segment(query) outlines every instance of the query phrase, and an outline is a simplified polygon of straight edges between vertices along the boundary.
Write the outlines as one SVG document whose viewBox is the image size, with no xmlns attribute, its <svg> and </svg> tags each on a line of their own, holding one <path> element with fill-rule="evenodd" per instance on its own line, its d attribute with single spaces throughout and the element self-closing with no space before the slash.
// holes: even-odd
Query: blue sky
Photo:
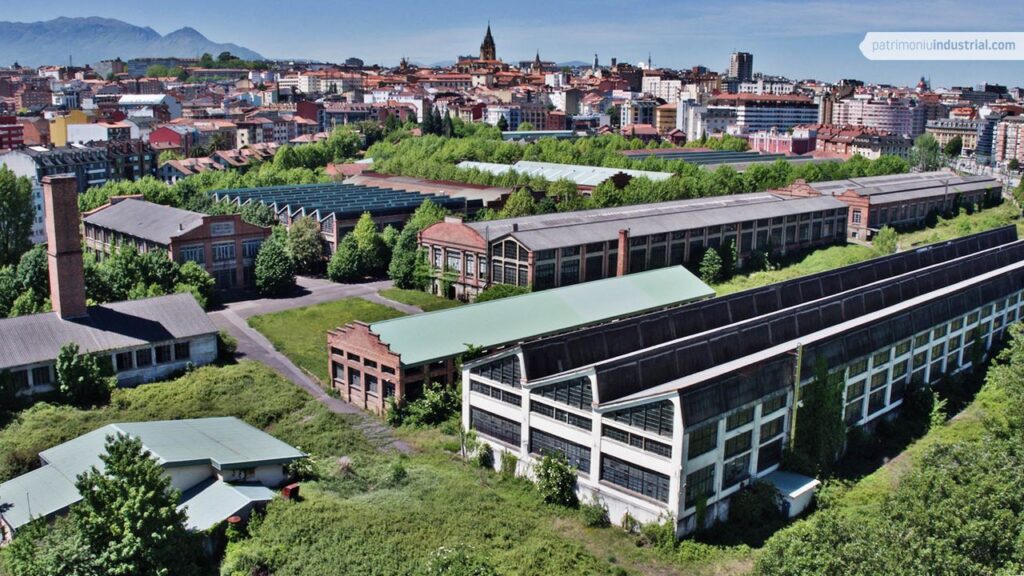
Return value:
<svg viewBox="0 0 1024 576">
<path fill-rule="evenodd" d="M 49 0 L 37 3 L 11 2 L 0 13 L 0 19 L 15 21 L 47 20 L 59 16 L 100 16 L 117 18 L 165 33 L 189 25 L 215 41 L 240 43 L 269 57 L 300 57 L 339 61 L 353 55 L 373 63 L 394 64 L 403 56 L 427 65 L 477 51 L 489 18 L 500 58 L 509 61 L 531 59 L 537 49 L 546 61 L 591 60 L 596 52 L 604 64 L 612 57 L 631 62 L 645 61 L 650 51 L 654 65 L 680 68 L 700 64 L 722 71 L 733 50 L 753 52 L 755 71 L 832 81 L 844 78 L 913 85 L 921 75 L 930 77 L 934 86 L 971 85 L 985 81 L 1024 86 L 1024 62 L 869 62 L 857 49 L 866 31 L 1024 31 L 1024 13 L 1018 0 L 971 2 L 944 0 L 894 2 L 882 0 L 800 2 L 792 0 L 691 1 L 687 0 L 474 0 L 419 1 L 411 0 L 297 0 L 247 0 L 240 2 L 201 0 L 106 0 L 86 2 L 79 0 Z"/>
</svg>

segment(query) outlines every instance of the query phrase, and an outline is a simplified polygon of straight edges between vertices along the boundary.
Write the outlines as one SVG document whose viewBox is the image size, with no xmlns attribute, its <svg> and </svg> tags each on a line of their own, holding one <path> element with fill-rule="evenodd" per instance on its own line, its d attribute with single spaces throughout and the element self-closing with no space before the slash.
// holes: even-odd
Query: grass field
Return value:
<svg viewBox="0 0 1024 576">
<path fill-rule="evenodd" d="M 402 316 L 401 312 L 389 307 L 359 298 L 349 298 L 342 300 L 252 317 L 248 320 L 250 325 L 267 337 L 276 348 L 291 359 L 296 365 L 312 374 L 323 383 L 328 382 L 326 342 L 326 332 L 356 320 L 373 322 Z"/>
<path fill-rule="evenodd" d="M 749 551 L 701 547 L 698 556 L 688 557 L 636 545 L 636 538 L 617 528 L 584 528 L 579 512 L 546 505 L 528 481 L 506 478 L 462 461 L 449 450 L 456 439 L 437 430 L 400 429 L 399 434 L 417 446 L 416 453 L 407 457 L 376 451 L 356 428 L 358 417 L 334 414 L 263 365 L 246 361 L 236 365 L 203 368 L 172 381 L 116 390 L 109 406 L 89 410 L 40 404 L 18 413 L 0 433 L 0 481 L 38 465 L 37 452 L 112 422 L 234 415 L 312 454 L 321 478 L 303 483 L 300 502 L 273 501 L 264 517 L 251 524 L 251 537 L 231 545 L 220 573 L 246 575 L 258 564 L 277 574 L 310 575 L 333 574 L 419 574 L 438 547 L 459 545 L 488 560 L 500 574 L 546 575 L 633 574 L 737 574 L 749 568 Z M 392 471 L 399 458 L 408 476 L 396 481 Z M 339 457 L 348 456 L 349 466 L 339 466 Z"/>
<path fill-rule="evenodd" d="M 0 482 L 38 465 L 38 452 L 107 424 L 119 422 L 222 416 L 235 416 L 309 452 L 323 454 L 365 454 L 372 450 L 363 435 L 352 427 L 354 416 L 333 414 L 302 391 L 261 364 L 245 361 L 236 365 L 202 368 L 175 380 L 114 391 L 109 405 L 91 410 L 45 404 L 37 404 L 19 413 L 0 432 Z"/>
<path fill-rule="evenodd" d="M 879 256 L 873 248 L 855 244 L 847 244 L 814 251 L 800 261 L 775 270 L 755 272 L 736 276 L 728 281 L 713 286 L 718 296 L 784 281 L 853 264 Z M 899 249 L 904 250 L 926 244 L 939 242 L 1012 224 L 1017 225 L 1019 236 L 1024 237 L 1024 221 L 1020 217 L 1019 212 L 1011 203 L 1007 202 L 999 206 L 968 215 L 962 214 L 950 219 L 940 219 L 934 227 L 899 234 Z"/>
<path fill-rule="evenodd" d="M 408 305 L 415 306 L 426 312 L 456 307 L 462 304 L 462 302 L 438 297 L 419 290 L 411 290 L 396 288 L 388 288 L 380 291 L 380 295 L 385 298 Z"/>
</svg>

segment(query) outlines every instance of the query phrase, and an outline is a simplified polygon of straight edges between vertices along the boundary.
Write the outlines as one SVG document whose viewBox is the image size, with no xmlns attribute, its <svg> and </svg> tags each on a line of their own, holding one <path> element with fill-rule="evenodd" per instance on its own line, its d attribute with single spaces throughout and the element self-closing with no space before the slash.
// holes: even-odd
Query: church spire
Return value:
<svg viewBox="0 0 1024 576">
<path fill-rule="evenodd" d="M 489 20 L 488 23 L 485 36 L 480 48 L 480 60 L 496 60 L 496 52 L 495 43 L 492 35 Z"/>
</svg>

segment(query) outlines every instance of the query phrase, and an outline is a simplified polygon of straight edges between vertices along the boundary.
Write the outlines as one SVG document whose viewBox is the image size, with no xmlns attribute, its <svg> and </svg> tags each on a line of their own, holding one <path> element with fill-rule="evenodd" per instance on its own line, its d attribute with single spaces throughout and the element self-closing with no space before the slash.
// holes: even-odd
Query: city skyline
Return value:
<svg viewBox="0 0 1024 576">
<path fill-rule="evenodd" d="M 551 22 L 539 1 L 527 0 L 516 5 L 495 4 L 489 8 L 458 0 L 442 13 L 419 10 L 413 4 L 399 1 L 384 19 L 365 0 L 316 7 L 322 16 L 310 19 L 308 11 L 285 11 L 265 0 L 254 0 L 249 11 L 185 0 L 172 7 L 125 0 L 89 5 L 58 0 L 43 6 L 11 6 L 5 12 L 5 20 L 26 22 L 60 17 L 95 16 L 115 18 L 165 34 L 186 25 L 195 28 L 214 41 L 240 44 L 271 58 L 301 58 L 339 62 L 351 56 L 390 67 L 404 57 L 423 66 L 451 62 L 460 54 L 475 54 L 489 19 L 500 59 L 510 62 L 532 59 L 538 51 L 544 60 L 591 62 L 596 52 L 602 65 L 614 57 L 621 62 L 638 63 L 651 57 L 655 67 L 684 68 L 702 64 L 714 70 L 726 70 L 731 51 L 753 52 L 755 72 L 834 82 L 842 78 L 857 78 L 873 83 L 912 85 L 923 75 L 935 86 L 974 85 L 986 82 L 1017 85 L 1024 74 L 1024 62 L 883 62 L 866 60 L 857 48 L 866 32 L 893 30 L 893 23 L 906 30 L 1006 31 L 1024 22 L 1009 2 L 997 2 L 984 13 L 960 2 L 912 2 L 898 6 L 872 1 L 853 8 L 838 2 L 797 3 L 786 0 L 736 2 L 726 7 L 689 2 L 671 2 L 646 15 L 611 1 L 570 2 L 562 8 L 575 15 L 568 24 Z M 270 17 L 281 33 L 269 33 L 262 20 Z M 995 20 L 991 13 L 1003 13 Z M 381 34 L 381 27 L 393 33 Z"/>
</svg>

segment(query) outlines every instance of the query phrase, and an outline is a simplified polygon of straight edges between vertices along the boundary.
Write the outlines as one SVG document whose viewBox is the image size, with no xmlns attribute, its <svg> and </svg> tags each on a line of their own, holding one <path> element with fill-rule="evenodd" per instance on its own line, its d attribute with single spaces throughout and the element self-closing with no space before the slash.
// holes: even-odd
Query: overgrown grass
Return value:
<svg viewBox="0 0 1024 576">
<path fill-rule="evenodd" d="M 326 332 L 356 320 L 360 320 L 368 323 L 402 316 L 400 311 L 359 298 L 349 298 L 342 300 L 252 317 L 248 320 L 251 326 L 266 336 L 275 347 L 293 361 L 296 365 L 314 375 L 323 383 L 328 382 Z"/>
<path fill-rule="evenodd" d="M 425 311 L 431 311 L 445 309 L 460 306 L 462 302 L 439 297 L 419 290 L 411 290 L 396 288 L 388 288 L 380 291 L 380 295 L 385 298 L 408 305 L 415 306 Z"/>
<path fill-rule="evenodd" d="M 858 263 L 880 255 L 874 248 L 856 244 L 847 244 L 814 251 L 800 261 L 774 270 L 754 272 L 746 275 L 738 275 L 713 287 L 718 295 L 722 295 L 763 286 Z M 949 219 L 940 218 L 934 227 L 898 234 L 899 249 L 904 250 L 926 244 L 944 241 L 1012 224 L 1017 226 L 1019 235 L 1024 237 L 1024 221 L 1020 217 L 1020 212 L 1010 202 L 971 214 L 964 213 Z"/>
<path fill-rule="evenodd" d="M 261 364 L 245 361 L 235 365 L 202 368 L 173 381 L 143 385 L 137 388 L 115 390 L 108 406 L 89 410 L 40 403 L 18 414 L 0 433 L 0 482 L 38 465 L 38 452 L 110 423 L 220 416 L 235 416 L 313 454 L 325 455 L 369 453 L 371 449 L 364 436 L 353 428 L 353 416 L 334 414 L 300 390 Z"/>
</svg>

